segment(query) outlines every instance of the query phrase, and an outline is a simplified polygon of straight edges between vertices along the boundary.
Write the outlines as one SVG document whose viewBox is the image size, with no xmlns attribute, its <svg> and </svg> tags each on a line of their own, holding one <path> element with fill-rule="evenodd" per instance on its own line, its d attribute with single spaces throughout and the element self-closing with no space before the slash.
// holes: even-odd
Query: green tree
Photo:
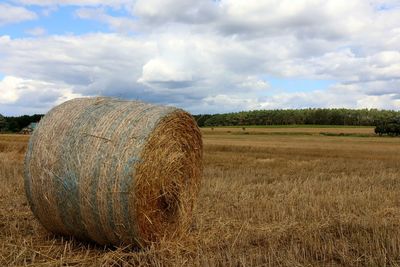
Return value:
<svg viewBox="0 0 400 267">
<path fill-rule="evenodd" d="M 6 126 L 6 120 L 0 113 L 0 132 L 4 130 Z"/>
<path fill-rule="evenodd" d="M 400 135 L 400 116 L 398 117 L 392 118 L 384 120 L 379 121 L 376 125 L 375 129 L 375 133 L 381 135 L 398 136 Z"/>
<path fill-rule="evenodd" d="M 39 122 L 41 118 L 44 115 L 39 114 L 35 114 L 30 116 L 29 115 L 25 115 L 16 117 L 5 117 L 6 121 L 6 125 L 5 129 L 8 131 L 13 132 L 17 132 L 21 131 L 24 127 L 27 127 L 30 123 L 35 122 Z"/>
</svg>

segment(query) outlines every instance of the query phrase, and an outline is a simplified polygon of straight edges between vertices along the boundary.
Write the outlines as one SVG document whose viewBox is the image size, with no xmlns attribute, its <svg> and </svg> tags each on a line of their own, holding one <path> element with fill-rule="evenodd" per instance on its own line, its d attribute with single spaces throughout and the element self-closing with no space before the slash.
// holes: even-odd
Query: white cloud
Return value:
<svg viewBox="0 0 400 267">
<path fill-rule="evenodd" d="M 0 27 L 5 25 L 8 24 L 16 23 L 24 21 L 37 19 L 37 15 L 33 12 L 23 7 L 20 7 L 11 5 L 4 3 L 0 3 Z"/>
<path fill-rule="evenodd" d="M 264 90 L 270 88 L 270 86 L 266 81 L 262 80 L 255 76 L 247 76 L 246 79 L 239 83 L 237 84 L 241 87 L 250 90 Z"/>
<path fill-rule="evenodd" d="M 219 94 L 206 97 L 198 107 L 199 111 L 208 110 L 213 113 L 228 112 L 244 110 L 275 109 L 290 109 L 313 108 L 325 107 L 328 108 L 368 108 L 389 109 L 400 110 L 400 96 L 395 94 L 375 95 L 366 95 L 360 91 L 353 91 L 348 88 L 344 89 L 345 95 L 339 88 L 330 88 L 329 90 L 323 91 L 319 90 L 310 92 L 280 93 L 270 96 L 263 97 L 239 94 Z"/>
<path fill-rule="evenodd" d="M 251 97 L 240 95 L 234 95 L 218 94 L 213 96 L 207 96 L 203 101 L 204 108 L 212 111 L 210 112 L 228 112 L 232 111 L 232 107 L 235 107 L 235 110 L 245 110 L 256 109 L 261 105 L 256 97 Z"/>
<path fill-rule="evenodd" d="M 0 103 L 4 104 L 5 103 L 13 103 L 18 100 L 19 96 L 17 88 L 21 80 L 17 78 L 13 77 L 6 77 L 1 81 L 0 82 Z"/>
<path fill-rule="evenodd" d="M 213 112 L 255 108 L 347 107 L 376 107 L 399 108 L 400 82 L 400 11 L 398 1 L 365 0 L 337 0 L 333 1 L 309 0 L 263 0 L 238 1 L 234 0 L 213 1 L 177 0 L 98 1 L 92 0 L 76 1 L 20 0 L 21 3 L 48 6 L 76 5 L 84 7 L 75 12 L 78 18 L 95 20 L 106 24 L 119 34 L 96 34 L 40 37 L 32 39 L 13 39 L 0 35 L 0 72 L 30 80 L 43 81 L 54 85 L 69 86 L 72 93 L 87 95 L 101 94 L 120 97 L 137 98 L 148 101 L 178 105 L 194 112 Z M 272 87 L 266 77 L 311 79 L 336 81 L 336 85 L 326 90 L 307 92 L 283 92 Z M 126 9 L 122 18 L 110 15 L 108 7 Z"/>
<path fill-rule="evenodd" d="M 0 38 L 0 50 L 7 56 L 7 61 L 0 61 L 0 71 L 4 73 L 12 73 L 17 76 L 58 83 L 61 82 L 74 86 L 90 84 L 103 78 L 137 80 L 142 69 L 142 65 L 150 59 L 156 48 L 154 43 L 145 41 L 144 42 L 114 34 L 91 34 L 83 36 L 50 36 L 42 38 L 32 39 L 11 39 L 7 37 Z"/>
<path fill-rule="evenodd" d="M 184 69 L 177 66 L 175 62 L 169 62 L 163 59 L 157 58 L 158 59 L 153 59 L 146 63 L 143 67 L 143 72 L 141 76 L 138 81 L 144 83 L 154 83 L 175 82 L 185 82 L 192 81 L 192 74 Z"/>
<path fill-rule="evenodd" d="M 197 23 L 205 24 L 217 18 L 219 10 L 214 7 L 218 6 L 212 1 L 204 0 L 197 1 L 199 0 L 137 0 L 131 10 L 133 14 L 140 17 L 148 23 L 152 24 L 155 23 L 164 23 L 169 21 L 174 22 Z"/>
<path fill-rule="evenodd" d="M 386 109 L 390 109 L 399 110 L 400 108 L 400 99 L 396 99 L 396 95 L 394 94 L 387 94 L 389 95 L 377 96 L 364 96 L 357 100 L 357 107 L 360 108 L 371 108 Z"/>
<path fill-rule="evenodd" d="M 0 108 L 0 113 L 7 114 L 19 114 L 19 111 L 28 112 L 30 113 L 45 112 L 56 104 L 58 104 L 70 99 L 82 96 L 81 94 L 74 93 L 71 87 L 67 85 L 60 85 L 38 80 L 27 79 L 11 76 L 5 76 L 0 82 L 0 104 L 2 104 Z"/>
</svg>

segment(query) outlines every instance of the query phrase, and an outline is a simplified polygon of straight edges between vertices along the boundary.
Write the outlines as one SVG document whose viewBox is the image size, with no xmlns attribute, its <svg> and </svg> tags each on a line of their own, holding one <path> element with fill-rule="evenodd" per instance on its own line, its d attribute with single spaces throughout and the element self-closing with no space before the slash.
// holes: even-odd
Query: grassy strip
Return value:
<svg viewBox="0 0 400 267">
<path fill-rule="evenodd" d="M 200 128 L 374 128 L 374 126 L 363 126 L 343 125 L 316 125 L 298 124 L 294 124 L 290 125 L 254 125 L 234 126 L 205 126 Z"/>
<path fill-rule="evenodd" d="M 336 133 L 320 132 L 319 134 L 323 136 L 329 136 L 346 137 L 379 137 L 379 135 L 373 134 L 369 134 L 351 133 Z"/>
<path fill-rule="evenodd" d="M 313 136 L 311 135 L 316 135 L 319 133 L 315 133 L 297 132 L 252 132 L 244 131 L 246 132 L 241 132 L 233 131 L 235 132 L 229 131 L 221 131 L 217 132 L 204 132 L 201 134 L 206 135 L 282 135 L 286 136 L 288 135 L 293 136 L 293 135 L 297 136 L 302 135 Z"/>
<path fill-rule="evenodd" d="M 249 132 L 245 131 L 245 132 L 220 131 L 218 132 L 204 132 L 201 134 L 206 135 L 253 135 L 264 136 L 318 136 L 339 137 L 358 137 L 369 138 L 384 137 L 388 138 L 389 137 L 394 137 L 392 136 L 381 136 L 374 134 L 349 133 L 335 133 L 321 132 L 317 133 L 317 132 L 313 133 L 305 132 Z"/>
</svg>

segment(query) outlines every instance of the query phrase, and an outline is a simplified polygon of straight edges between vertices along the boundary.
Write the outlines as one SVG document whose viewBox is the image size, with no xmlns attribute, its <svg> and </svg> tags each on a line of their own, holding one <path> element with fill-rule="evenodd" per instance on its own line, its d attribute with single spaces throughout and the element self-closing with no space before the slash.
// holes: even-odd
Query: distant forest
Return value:
<svg viewBox="0 0 400 267">
<path fill-rule="evenodd" d="M 268 125 L 338 125 L 361 126 L 375 126 L 385 121 L 388 121 L 400 117 L 400 111 L 383 110 L 373 109 L 288 109 L 284 110 L 263 110 L 245 111 L 232 113 L 216 114 L 212 115 L 208 114 L 193 115 L 200 127 L 228 126 Z"/>
<path fill-rule="evenodd" d="M 400 111 L 369 109 L 361 109 L 357 110 L 351 109 L 289 109 L 285 110 L 263 110 L 245 111 L 232 113 L 216 114 L 207 114 L 193 115 L 200 127 L 231 126 L 268 125 L 337 125 L 360 126 L 374 126 L 381 125 L 394 120 L 398 121 L 400 117 Z M 3 117 L 0 113 L 0 131 L 5 132 L 20 132 L 23 128 L 28 126 L 32 122 L 39 122 L 43 114 L 28 115 L 13 117 Z"/>
<path fill-rule="evenodd" d="M 40 121 L 40 120 L 43 115 L 44 114 L 26 115 L 15 117 L 3 117 L 0 113 L 0 132 L 20 132 L 23 128 L 28 126 L 31 123 Z"/>
</svg>

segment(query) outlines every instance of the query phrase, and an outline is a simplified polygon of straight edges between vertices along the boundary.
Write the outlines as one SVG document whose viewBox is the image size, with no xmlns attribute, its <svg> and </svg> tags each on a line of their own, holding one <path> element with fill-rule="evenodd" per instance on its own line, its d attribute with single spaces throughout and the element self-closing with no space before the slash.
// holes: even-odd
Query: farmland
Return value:
<svg viewBox="0 0 400 267">
<path fill-rule="evenodd" d="M 25 199 L 23 185 L 23 159 L 29 137 L 17 135 L 0 135 L 0 266 L 34 265 L 39 266 L 79 265 L 190 266 L 345 266 L 400 266 L 400 138 L 374 137 L 372 128 L 337 127 L 245 128 L 202 128 L 204 143 L 204 170 L 203 181 L 191 234 L 185 239 L 172 242 L 165 242 L 140 252 L 128 247 L 115 248 L 98 246 L 68 238 L 54 237 L 43 229 L 34 218 Z"/>
</svg>

